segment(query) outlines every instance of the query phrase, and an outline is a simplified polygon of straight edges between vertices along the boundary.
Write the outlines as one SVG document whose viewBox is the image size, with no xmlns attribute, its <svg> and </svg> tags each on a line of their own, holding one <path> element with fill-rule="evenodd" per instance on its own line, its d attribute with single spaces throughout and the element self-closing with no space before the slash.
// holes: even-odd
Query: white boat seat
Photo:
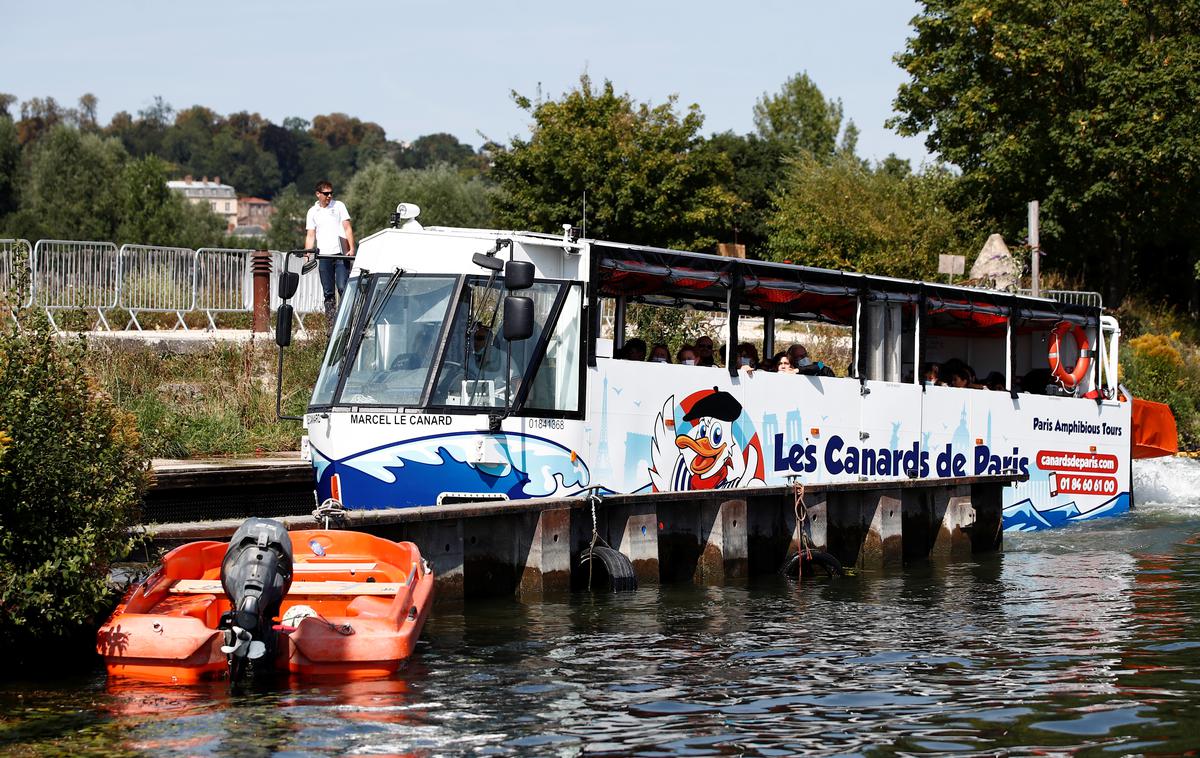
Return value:
<svg viewBox="0 0 1200 758">
<path fill-rule="evenodd" d="M 389 596 L 398 594 L 405 585 L 401 583 L 366 582 L 352 581 L 293 581 L 287 597 L 292 598 L 299 595 L 359 596 L 364 595 Z M 170 593 L 187 594 L 207 594 L 224 595 L 220 580 L 178 580 L 170 588 Z"/>
</svg>

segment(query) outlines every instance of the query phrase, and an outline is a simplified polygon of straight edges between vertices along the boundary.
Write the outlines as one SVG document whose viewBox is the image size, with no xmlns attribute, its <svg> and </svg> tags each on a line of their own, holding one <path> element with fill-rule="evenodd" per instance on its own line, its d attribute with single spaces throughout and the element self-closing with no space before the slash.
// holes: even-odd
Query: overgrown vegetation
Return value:
<svg viewBox="0 0 1200 758">
<path fill-rule="evenodd" d="M 1176 420 L 1181 450 L 1200 450 L 1200 350 L 1196 320 L 1161 303 L 1151 303 L 1129 298 L 1118 314 L 1123 330 L 1120 358 L 1121 380 L 1135 396 L 1169 405 Z"/>
<path fill-rule="evenodd" d="M 129 530 L 138 521 L 138 506 L 150 480 L 147 457 L 134 417 L 117 406 L 88 373 L 90 354 L 82 341 L 59 341 L 38 314 L 31 314 L 21 331 L 10 325 L 0 335 L 0 503 L 0 577 L 0 638 L 13 652 L 72 636 L 102 613 L 112 598 L 106 582 L 109 564 L 124 558 L 138 541 Z"/>
<path fill-rule="evenodd" d="M 132 415 L 152 457 L 181 458 L 220 455 L 240 455 L 297 450 L 302 429 L 298 423 L 275 419 L 275 395 L 277 348 L 271 340 L 261 339 L 246 343 L 218 342 L 190 354 L 163 352 L 154 349 L 95 343 L 88 350 L 89 365 L 100 385 L 119 407 Z M 296 340 L 287 351 L 284 367 L 284 414 L 299 415 L 304 412 L 324 353 L 325 339 Z"/>
</svg>

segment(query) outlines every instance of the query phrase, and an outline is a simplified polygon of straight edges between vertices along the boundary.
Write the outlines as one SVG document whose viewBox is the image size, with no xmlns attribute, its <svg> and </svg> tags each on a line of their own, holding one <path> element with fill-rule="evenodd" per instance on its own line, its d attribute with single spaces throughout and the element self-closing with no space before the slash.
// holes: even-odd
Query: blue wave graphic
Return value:
<svg viewBox="0 0 1200 758">
<path fill-rule="evenodd" d="M 461 432 L 409 440 L 358 453 L 339 460 L 330 460 L 314 447 L 313 454 L 318 496 L 322 500 L 330 496 L 332 476 L 338 473 L 343 503 L 350 509 L 375 509 L 432 505 L 442 493 L 469 493 L 515 499 L 575 494 L 590 483 L 590 471 L 582 459 L 558 443 L 534 435 Z"/>
<path fill-rule="evenodd" d="M 1130 498 L 1128 493 L 1121 493 L 1096 508 L 1082 513 L 1075 502 L 1040 511 L 1036 509 L 1028 498 L 1014 504 L 1004 509 L 1002 526 L 1004 531 L 1023 532 L 1059 527 L 1072 522 L 1128 513 Z"/>
</svg>

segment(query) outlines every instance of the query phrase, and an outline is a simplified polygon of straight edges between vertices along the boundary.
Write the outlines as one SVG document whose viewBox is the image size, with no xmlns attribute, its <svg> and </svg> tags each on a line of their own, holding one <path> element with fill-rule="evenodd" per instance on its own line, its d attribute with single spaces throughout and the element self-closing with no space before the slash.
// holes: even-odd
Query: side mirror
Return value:
<svg viewBox="0 0 1200 758">
<path fill-rule="evenodd" d="M 504 300 L 504 312 L 503 335 L 505 339 L 511 342 L 525 340 L 532 336 L 534 325 L 534 306 L 531 298 L 522 296 L 506 296 Z"/>
<path fill-rule="evenodd" d="M 514 291 L 527 289 L 532 286 L 534 278 L 534 267 L 532 263 L 525 261 L 508 261 L 505 265 L 505 285 L 508 290 Z"/>
<path fill-rule="evenodd" d="M 472 256 L 472 262 L 481 267 L 493 271 L 500 271 L 504 266 L 504 262 L 494 256 L 482 253 L 477 253 Z"/>
<path fill-rule="evenodd" d="M 295 294 L 298 288 L 300 277 L 299 273 L 286 270 L 280 273 L 278 283 L 278 293 L 281 300 L 290 300 Z"/>
<path fill-rule="evenodd" d="M 284 303 L 278 308 L 275 340 L 278 346 L 285 347 L 291 345 L 292 337 L 293 308 L 289 303 Z"/>
</svg>

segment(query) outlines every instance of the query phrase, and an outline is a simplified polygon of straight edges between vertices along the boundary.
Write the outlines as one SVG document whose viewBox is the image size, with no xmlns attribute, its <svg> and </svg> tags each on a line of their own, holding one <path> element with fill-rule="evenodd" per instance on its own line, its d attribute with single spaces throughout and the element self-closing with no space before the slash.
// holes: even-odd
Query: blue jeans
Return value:
<svg viewBox="0 0 1200 758">
<path fill-rule="evenodd" d="M 344 292 L 348 280 L 350 269 L 350 262 L 346 260 L 320 260 L 318 269 L 325 300 L 333 300 L 335 284 L 339 299 Z"/>
</svg>

